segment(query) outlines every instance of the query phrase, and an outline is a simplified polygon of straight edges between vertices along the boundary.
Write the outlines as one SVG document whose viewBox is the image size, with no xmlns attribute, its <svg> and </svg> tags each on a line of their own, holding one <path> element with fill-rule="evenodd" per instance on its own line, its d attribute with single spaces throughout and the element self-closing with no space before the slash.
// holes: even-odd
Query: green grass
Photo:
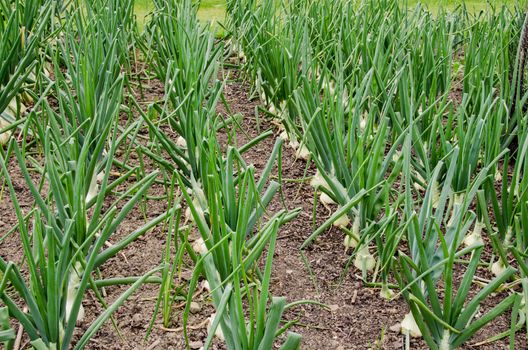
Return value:
<svg viewBox="0 0 528 350">
<path fill-rule="evenodd" d="M 144 22 L 147 15 L 152 11 L 154 6 L 153 5 L 150 0 L 136 0 L 135 5 L 135 12 L 139 23 L 143 23 Z"/>
<path fill-rule="evenodd" d="M 199 19 L 203 21 L 213 21 L 215 22 L 223 20 L 225 11 L 225 0 L 202 0 L 200 8 L 198 15 Z M 135 7 L 136 14 L 139 22 L 143 23 L 146 17 L 152 11 L 154 7 L 151 0 L 136 0 Z"/>
<path fill-rule="evenodd" d="M 212 21 L 222 21 L 224 17 L 225 11 L 225 0 L 203 0 L 201 4 L 198 15 L 199 19 L 205 21 L 211 20 Z"/>
</svg>

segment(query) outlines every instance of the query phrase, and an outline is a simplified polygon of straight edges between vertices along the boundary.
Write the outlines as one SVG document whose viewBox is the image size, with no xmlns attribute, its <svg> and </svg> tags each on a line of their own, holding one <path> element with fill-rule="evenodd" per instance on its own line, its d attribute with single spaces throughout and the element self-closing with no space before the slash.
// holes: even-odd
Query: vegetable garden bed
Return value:
<svg viewBox="0 0 528 350">
<path fill-rule="evenodd" d="M 2 55 L 0 106 L 3 110 L 0 197 L 0 341 L 6 349 L 230 349 L 471 349 L 526 348 L 526 236 L 528 208 L 526 94 L 519 75 L 524 47 L 518 44 L 525 15 L 518 10 L 502 9 L 475 18 L 464 9 L 434 15 L 422 9 L 401 9 L 394 0 L 365 1 L 360 4 L 306 1 L 279 4 L 273 1 L 228 0 L 223 39 L 215 38 L 216 29 L 197 21 L 197 7 L 190 1 L 154 1 L 155 11 L 140 33 L 133 17 L 133 1 L 103 0 L 60 2 L 35 0 L 2 4 L 1 42 L 20 56 Z"/>
</svg>

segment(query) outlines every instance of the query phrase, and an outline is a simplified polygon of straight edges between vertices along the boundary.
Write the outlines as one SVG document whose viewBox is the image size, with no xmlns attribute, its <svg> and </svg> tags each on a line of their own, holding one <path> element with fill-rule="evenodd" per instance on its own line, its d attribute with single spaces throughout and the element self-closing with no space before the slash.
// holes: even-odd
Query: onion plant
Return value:
<svg viewBox="0 0 528 350">
<path fill-rule="evenodd" d="M 135 168 L 113 182 L 109 181 L 115 153 L 118 146 L 117 125 L 122 102 L 124 77 L 120 75 L 118 57 L 115 53 L 117 39 L 110 43 L 88 27 L 66 27 L 69 31 L 55 53 L 55 94 L 58 104 L 56 111 L 46 102 L 40 110 L 31 112 L 28 125 L 42 145 L 44 165 L 34 160 L 41 177 L 49 190 L 44 194 L 33 182 L 26 164 L 26 153 L 13 141 L 6 154 L 14 152 L 26 183 L 37 204 L 30 221 L 25 218 L 18 203 L 17 194 L 11 182 L 4 157 L 1 158 L 3 175 L 7 183 L 19 222 L 18 227 L 28 268 L 29 279 L 24 278 L 17 264 L 10 271 L 8 262 L 0 259 L 0 268 L 24 304 L 15 303 L 14 298 L 3 291 L 0 296 L 12 316 L 20 322 L 36 349 L 68 349 L 72 345 L 75 326 L 84 314 L 82 303 L 87 289 L 91 288 L 107 310 L 98 317 L 74 345 L 80 350 L 117 308 L 158 269 L 153 270 L 141 277 L 95 281 L 94 272 L 104 263 L 117 254 L 136 239 L 173 214 L 173 209 L 163 214 L 115 242 L 110 243 L 110 238 L 137 203 L 146 193 L 157 177 L 157 173 L 152 173 L 139 180 L 106 209 L 108 193 L 130 178 Z M 106 285 L 133 283 L 112 305 L 107 305 L 98 289 L 98 282 Z M 81 40 L 72 37 L 74 30 L 86 30 Z M 61 63 L 65 63 L 65 71 L 59 69 Z"/>
<path fill-rule="evenodd" d="M 242 49 L 239 41 L 241 36 L 240 32 L 243 25 L 249 14 L 253 12 L 257 7 L 257 1 L 253 0 L 226 0 L 226 18 L 224 28 L 227 29 L 230 40 L 230 44 L 231 53 L 239 55 L 242 59 L 245 55 Z"/>
<path fill-rule="evenodd" d="M 519 53 L 517 47 L 520 30 L 519 19 L 524 19 L 524 15 L 518 12 L 513 12 L 504 5 L 498 12 L 494 10 L 488 14 L 481 14 L 467 23 L 468 28 L 463 31 L 464 44 L 463 65 L 464 72 L 463 79 L 463 92 L 469 95 L 467 98 L 469 103 L 466 107 L 473 114 L 480 114 L 480 109 L 486 109 L 486 97 L 491 94 L 498 95 L 501 103 L 505 105 L 508 113 L 498 112 L 502 114 L 502 122 L 504 126 L 504 130 L 500 137 L 501 150 L 508 146 L 512 141 L 511 134 L 515 132 L 519 111 L 510 110 L 515 104 L 515 100 L 522 100 L 525 92 L 518 92 L 519 82 L 517 62 Z"/>
<path fill-rule="evenodd" d="M 352 1 L 346 3 L 341 20 L 342 27 L 336 34 L 334 39 L 338 44 L 333 58 L 328 58 L 327 62 L 332 62 L 332 72 L 337 75 L 342 69 L 345 81 L 351 81 L 358 84 L 371 70 L 375 69 L 375 83 L 371 87 L 373 97 L 384 93 L 384 87 L 392 81 L 402 63 L 408 45 L 401 38 L 407 37 L 405 20 L 410 21 L 404 14 L 397 1 L 390 0 L 374 1 L 364 1 L 357 9 Z M 385 103 L 382 98 L 380 104 Z"/>
<path fill-rule="evenodd" d="M 76 21 L 68 24 L 70 33 L 81 32 L 81 37 L 80 41 L 72 35 L 68 35 L 58 43 L 59 46 L 54 54 L 55 94 L 58 101 L 61 118 L 58 118 L 60 127 L 64 128 L 68 125 L 74 128 L 79 128 L 79 142 L 83 142 L 93 124 L 93 133 L 106 141 L 109 136 L 108 129 L 118 117 L 121 107 L 125 78 L 120 72 L 120 67 L 117 38 L 109 41 L 88 23 L 84 23 L 83 14 L 79 12 L 71 19 L 80 18 Z M 88 199 L 96 195 L 97 187 L 97 176 L 103 176 L 100 160 L 109 147 L 104 141 L 101 148 L 97 149 L 91 144 L 91 165 L 89 182 L 91 190 Z M 61 64 L 65 66 L 65 70 L 60 69 Z"/>
<path fill-rule="evenodd" d="M 161 283 L 159 295 L 157 300 L 154 314 L 148 332 L 149 336 L 159 311 L 161 311 L 163 326 L 167 328 L 171 326 L 173 313 L 173 305 L 178 299 L 178 294 L 174 292 L 179 291 L 183 286 L 174 286 L 174 278 L 181 269 L 183 262 L 183 256 L 186 250 L 186 242 L 185 235 L 181 235 L 181 231 L 184 227 L 180 227 L 181 221 L 181 215 L 180 196 L 174 192 L 177 184 L 175 175 L 171 183 L 169 197 L 169 208 L 175 207 L 176 211 L 170 218 L 167 226 L 167 238 L 163 260 L 164 264 L 161 274 Z M 172 250 L 176 251 L 173 258 L 172 254 Z M 187 228 L 187 236 L 189 230 Z"/>
<path fill-rule="evenodd" d="M 464 107 L 459 108 L 460 112 L 456 119 L 457 119 L 455 142 L 457 148 L 460 149 L 459 157 L 453 159 L 458 162 L 451 184 L 454 191 L 459 193 L 467 190 L 477 167 L 479 160 L 481 147 L 483 136 L 483 131 L 486 119 L 480 116 L 470 116 L 467 120 L 464 111 Z M 445 154 L 449 154 L 452 149 L 451 141 L 444 142 Z M 452 159 L 448 158 L 445 162 L 450 163 Z M 463 101 L 463 106 L 466 105 Z"/>
<path fill-rule="evenodd" d="M 278 230 L 281 225 L 297 216 L 298 211 L 289 212 L 280 211 L 266 221 L 264 216 L 266 208 L 280 186 L 272 180 L 266 185 L 276 158 L 280 150 L 281 142 L 277 142 L 271 157 L 257 183 L 253 166 L 246 166 L 237 150 L 229 147 L 224 161 L 214 138 L 210 138 L 202 148 L 202 155 L 208 159 L 204 186 L 203 197 L 198 200 L 183 192 L 203 241 L 204 245 L 190 285 L 188 301 L 184 316 L 186 322 L 194 289 L 197 284 L 199 276 L 204 272 L 210 287 L 216 312 L 209 329 L 209 335 L 203 348 L 209 349 L 215 333 L 226 343 L 228 349 L 267 349 L 272 347 L 276 338 L 285 330 L 280 328 L 281 315 L 287 307 L 284 298 L 273 298 L 268 310 L 271 267 Z M 300 336 L 294 334 L 289 334 L 281 349 L 299 349 Z M 266 247 L 268 246 L 264 272 L 260 271 L 258 263 Z M 184 183 L 180 181 L 182 188 Z"/>
<path fill-rule="evenodd" d="M 34 126 L 43 142 L 45 161 L 41 172 L 49 187 L 48 195 L 42 195 L 32 181 L 24 155 L 14 141 L 11 145 L 26 183 L 36 202 L 36 209 L 30 221 L 26 220 L 18 203 L 17 194 L 11 182 L 4 158 L 1 157 L 2 171 L 7 183 L 19 222 L 18 227 L 24 250 L 24 257 L 28 266 L 29 280 L 24 279 L 17 264 L 10 270 L 7 262 L 0 258 L 0 269 L 23 302 L 23 306 L 14 302 L 14 298 L 3 291 L 0 297 L 8 308 L 10 315 L 18 320 L 37 349 L 69 349 L 77 321 L 83 317 L 82 300 L 87 289 L 92 288 L 100 298 L 92 272 L 170 214 L 166 213 L 132 232 L 113 245 L 107 244 L 111 236 L 156 178 L 155 173 L 139 181 L 124 194 L 123 198 L 131 197 L 119 210 L 116 202 L 107 210 L 103 209 L 107 192 L 123 181 L 118 180 L 114 183 L 109 184 L 109 174 L 117 142 L 110 148 L 108 158 L 103 162 L 106 172 L 101 182 L 101 191 L 88 200 L 92 175 L 95 171 L 97 159 L 92 149 L 101 150 L 107 140 L 103 135 L 94 136 L 97 120 L 91 119 L 88 133 L 81 136 L 78 128 L 68 124 L 64 116 L 61 125 L 52 116 L 49 128 L 45 129 L 35 120 Z M 140 278 L 97 319 L 76 344 L 76 348 L 83 348 L 88 340 L 102 324 L 155 270 Z M 115 121 L 106 126 L 104 132 L 115 140 Z M 48 113 L 55 113 L 48 107 Z M 32 114 L 33 121 L 37 115 Z"/>
<path fill-rule="evenodd" d="M 173 100 L 178 96 L 182 101 L 186 95 L 194 90 L 200 96 L 206 96 L 209 82 L 217 78 L 219 55 L 221 51 L 221 45 L 215 45 L 214 36 L 209 26 L 200 24 L 197 19 L 197 6 L 190 0 L 178 1 L 155 1 L 154 3 L 156 9 L 148 28 L 148 41 L 149 49 L 147 58 L 152 56 L 153 67 L 159 79 L 163 81 L 170 79 L 170 86 L 174 86 L 175 91 L 169 97 L 176 107 L 179 103 Z M 179 70 L 179 75 L 175 77 L 170 75 Z"/>
<path fill-rule="evenodd" d="M 516 249 L 521 252 L 524 250 L 524 238 L 519 236 L 522 231 L 523 224 L 522 213 L 527 200 L 528 190 L 527 183 L 525 176 L 528 166 L 527 162 L 528 142 L 525 135 L 521 140 L 522 142 L 516 152 L 507 152 L 503 164 L 502 174 L 500 181 L 500 192 L 497 194 L 495 178 L 490 178 L 484 185 L 479 204 L 482 214 L 482 221 L 492 239 L 494 245 L 494 249 L 497 253 L 498 259 L 492 266 L 492 271 L 499 272 L 508 266 L 507 253 L 509 249 Z M 488 211 L 492 212 L 494 219 L 494 223 L 493 227 Z"/>
<path fill-rule="evenodd" d="M 163 144 L 163 148 L 170 149 L 171 157 L 186 180 L 190 180 L 192 174 L 198 177 L 201 159 L 198 157 L 200 145 L 213 127 L 213 122 L 216 118 L 216 108 L 222 92 L 222 84 L 218 79 L 218 72 L 220 65 L 221 45 L 215 44 L 214 36 L 209 27 L 202 26 L 198 21 L 196 13 L 197 9 L 191 1 L 170 1 L 155 1 L 156 9 L 156 14 L 150 25 L 150 49 L 154 53 L 153 62 L 158 78 L 165 82 L 165 90 L 166 102 L 156 127 L 151 129 Z M 162 137 L 156 129 L 162 122 L 166 124 L 180 136 L 175 141 L 168 137 Z"/>
<path fill-rule="evenodd" d="M 142 151 L 157 162 L 171 174 L 176 171 L 181 175 L 186 186 L 190 187 L 193 182 L 200 183 L 202 176 L 201 170 L 206 159 L 200 157 L 200 146 L 212 130 L 217 130 L 220 126 L 216 117 L 216 106 L 221 96 L 223 83 L 217 82 L 210 91 L 212 95 L 205 101 L 200 98 L 195 99 L 192 104 L 181 104 L 171 111 L 167 105 L 163 106 L 155 105 L 151 106 L 147 113 L 140 110 L 141 115 L 147 124 L 153 138 L 156 142 L 149 147 L 142 147 Z M 169 134 L 160 127 L 165 123 L 177 127 L 180 137 L 175 141 Z M 161 152 L 166 152 L 172 162 L 168 162 L 161 156 Z M 186 97 L 194 96 L 193 92 Z"/>
<path fill-rule="evenodd" d="M 231 30 L 238 36 L 234 39 L 238 44 L 246 59 L 245 70 L 253 81 L 260 96 L 261 102 L 267 106 L 270 113 L 279 117 L 278 122 L 283 124 L 286 133 L 285 137 L 290 138 L 291 144 L 294 148 L 299 148 L 294 131 L 289 126 L 289 120 L 283 116 L 287 114 L 293 119 L 297 111 L 292 99 L 293 91 L 297 88 L 302 74 L 308 74 L 312 69 L 312 63 L 307 23 L 303 14 L 298 7 L 298 2 L 284 3 L 280 4 L 275 1 L 267 0 L 258 4 L 253 1 L 241 1 L 238 7 L 231 5 L 227 15 L 238 27 Z M 244 10 L 245 14 L 240 13 Z"/>
<path fill-rule="evenodd" d="M 0 341 L 3 345 L 5 350 L 12 350 L 14 346 L 15 334 L 14 330 L 10 327 L 9 320 L 9 316 L 7 308 L 0 308 Z"/>
<path fill-rule="evenodd" d="M 447 113 L 447 128 L 451 127 L 454 113 L 450 111 L 450 104 L 445 93 L 434 100 L 427 102 L 431 96 L 427 96 L 422 92 L 416 91 L 413 87 L 417 84 L 414 80 L 412 72 L 412 61 L 402 68 L 396 82 L 398 94 L 394 104 L 389 105 L 389 113 L 394 132 L 401 137 L 409 131 L 412 135 L 412 142 L 415 155 L 411 160 L 411 164 L 413 172 L 413 188 L 422 189 L 427 186 L 434 168 L 446 154 L 446 149 L 438 146 L 450 139 L 445 136 L 444 123 L 444 118 Z"/>
<path fill-rule="evenodd" d="M 433 184 L 440 175 L 443 162 L 439 163 L 435 169 L 418 214 L 416 214 L 412 191 L 409 166 L 411 156 L 406 156 L 405 175 L 406 179 L 405 206 L 406 219 L 411 220 L 407 232 L 410 256 L 400 251 L 399 267 L 396 274 L 401 286 L 403 294 L 409 305 L 419 331 L 414 331 L 422 336 L 431 349 L 453 349 L 461 345 L 485 325 L 512 306 L 516 299 L 515 295 L 509 296 L 491 310 L 479 318 L 474 318 L 481 302 L 512 276 L 516 270 L 508 268 L 479 292 L 476 296 L 467 301 L 468 295 L 480 258 L 483 247 L 482 242 L 476 242 L 467 248 L 459 250 L 465 235 L 477 215 L 469 211 L 469 207 L 489 173 L 492 165 L 483 168 L 472 182 L 460 201 L 454 203 L 453 211 L 447 210 L 448 198 L 453 195 L 450 185 L 443 186 L 435 205 L 433 205 Z M 454 268 L 456 259 L 470 253 L 469 265 L 458 288 L 454 284 Z M 454 148 L 447 157 L 451 158 L 450 163 L 446 162 L 447 169 L 445 182 L 449 184 L 456 172 L 459 149 Z M 405 142 L 406 154 L 410 155 L 410 138 Z M 443 279 L 444 292 L 440 294 L 438 284 Z"/>
<path fill-rule="evenodd" d="M 120 64 L 130 70 L 131 66 L 130 56 L 135 48 L 134 37 L 137 28 L 134 16 L 134 12 L 135 0 L 82 0 L 78 6 L 84 10 L 81 17 L 77 22 L 79 26 L 83 19 L 86 19 L 86 23 L 80 28 L 82 31 L 93 30 L 101 36 L 106 48 L 115 47 L 114 55 L 116 55 Z M 79 33 L 83 36 L 87 34 Z"/>
<path fill-rule="evenodd" d="M 252 74 L 266 104 L 273 107 L 272 111 L 278 113 L 287 111 L 285 105 L 289 100 L 297 86 L 302 73 L 310 62 L 305 25 L 300 17 L 294 17 L 293 12 L 295 7 L 283 9 L 289 21 L 283 22 L 280 9 L 274 1 L 265 1 L 250 18 L 255 22 L 247 24 L 259 30 L 255 33 L 250 32 L 251 36 L 244 32 L 243 40 L 245 53 L 248 57 L 250 67 L 255 69 Z"/>
<path fill-rule="evenodd" d="M 411 9 L 394 0 L 336 1 L 295 0 L 284 4 L 264 0 L 259 8 L 255 1 L 229 1 L 228 12 L 229 28 L 247 59 L 244 67 L 261 93 L 262 102 L 271 106 L 271 113 L 280 115 L 289 137 L 307 148 L 318 170 L 311 184 L 323 192 L 321 200 L 327 204 L 336 203 L 339 207 L 329 220 L 310 236 L 303 247 L 334 223 L 345 228 L 347 245 L 360 243 L 356 253 L 363 261 L 363 268 L 376 266 L 368 250 L 369 242 L 376 242 L 377 253 L 382 260 L 377 266 L 386 289 L 389 271 L 402 238 L 407 238 L 410 254 L 400 253 L 396 275 L 422 334 L 430 348 L 450 349 L 460 345 L 474 335 L 476 331 L 513 305 L 522 305 L 517 296 L 509 296 L 483 317 L 476 319 L 474 314 L 482 300 L 516 273 L 506 262 L 511 251 L 525 277 L 526 246 L 522 237 L 526 204 L 525 188 L 526 129 L 525 106 L 528 96 L 522 87 L 524 43 L 519 38 L 525 14 L 505 7 L 472 16 L 464 5 L 450 13 L 442 11 L 434 15 L 421 6 Z M 481 234 L 486 230 L 502 265 L 493 281 L 468 302 L 469 290 L 483 251 Z M 468 268 L 458 289 L 453 284 L 454 262 L 468 255 Z M 396 189 L 400 175 L 406 181 Z M 499 194 L 495 188 L 497 182 L 502 187 Z M 470 210 L 477 202 L 477 213 Z M 439 294 L 439 286 L 443 286 L 445 293 Z M 496 171 L 501 159 L 502 171 Z"/>
<path fill-rule="evenodd" d="M 39 51 L 52 13 L 53 1 L 30 0 L 25 2 L 17 1 L 13 3 L 4 1 L 0 5 L 1 12 L 0 23 L 0 145 L 6 144 L 9 139 L 10 131 L 17 126 L 12 124 L 23 114 L 27 102 L 21 94 L 23 88 L 38 65 Z"/>
<path fill-rule="evenodd" d="M 528 294 L 528 241 L 525 234 L 528 229 L 528 179 L 523 174 L 523 177 L 519 184 L 517 195 L 518 197 L 518 202 L 515 210 L 518 214 L 514 217 L 513 226 L 515 245 L 510 248 L 519 267 L 520 274 L 523 291 L 522 296 L 524 301 L 527 300 Z M 525 302 L 520 304 L 521 306 L 520 314 L 518 325 L 522 325 L 524 318 L 524 325 L 528 330 L 526 317 L 528 316 L 528 308 Z M 524 160 L 522 173 L 526 174 L 528 170 L 528 166 Z M 524 146 L 520 152 L 526 152 L 526 146 Z M 526 135 L 525 133 L 523 145 L 526 145 Z M 512 317 L 515 322 L 515 317 L 512 313 Z"/>
<path fill-rule="evenodd" d="M 299 135 L 303 135 L 302 141 L 312 154 L 318 173 L 311 183 L 323 192 L 322 201 L 333 202 L 343 207 L 354 197 L 362 191 L 374 189 L 347 213 L 352 224 L 351 230 L 347 230 L 346 246 L 355 247 L 365 239 L 361 236 L 374 232 L 383 223 L 379 220 L 382 213 L 382 205 L 389 200 L 392 185 L 397 178 L 403 163 L 403 158 L 398 156 L 397 149 L 401 143 L 401 137 L 388 144 L 390 129 L 386 105 L 384 111 L 373 107 L 369 109 L 368 97 L 373 75 L 371 72 L 353 92 L 350 87 L 350 107 L 343 106 L 342 99 L 343 82 L 337 85 L 335 96 L 324 90 L 320 95 L 323 78 L 318 81 L 309 81 L 305 76 L 300 88 L 295 91 L 296 103 L 299 109 L 299 114 L 302 118 L 302 124 L 298 131 Z M 349 220 L 340 225 L 346 228 Z M 374 268 L 370 263 L 369 271 Z M 306 241 L 304 247 L 310 242 Z"/>
<path fill-rule="evenodd" d="M 493 293 L 514 274 L 514 269 L 509 267 L 481 290 L 472 298 L 468 296 L 483 247 L 481 242 L 457 252 L 453 251 L 445 258 L 432 265 L 424 263 L 416 263 L 403 254 L 400 260 L 400 271 L 398 275 L 404 295 L 408 303 L 417 326 L 428 346 L 432 349 L 447 350 L 459 347 L 471 338 L 478 331 L 513 306 L 518 297 L 515 293 L 507 297 L 494 307 L 478 318 L 476 314 L 482 301 Z M 453 271 L 455 259 L 470 254 L 469 265 L 457 289 L 453 283 Z M 432 275 L 435 269 L 441 269 L 445 275 L 445 293 L 441 296 Z M 426 253 L 426 246 L 421 240 L 418 245 L 424 258 Z M 449 249 L 446 243 L 445 250 Z"/>
<path fill-rule="evenodd" d="M 496 275 L 503 273 L 511 265 L 518 266 L 518 280 L 523 288 L 518 303 L 512 313 L 512 330 L 499 334 L 488 339 L 489 342 L 510 336 L 510 347 L 514 346 L 513 336 L 515 332 L 526 326 L 528 312 L 525 300 L 528 295 L 528 266 L 527 255 L 528 243 L 525 233 L 528 226 L 527 218 L 528 210 L 528 181 L 524 175 L 528 170 L 526 159 L 526 154 L 528 147 L 526 135 L 524 135 L 517 151 L 512 154 L 508 152 L 505 157 L 500 184 L 500 193 L 496 192 L 495 186 L 496 182 L 493 177 L 489 178 L 478 195 L 478 204 L 481 214 L 481 227 L 486 230 L 491 241 L 493 249 L 497 256 L 496 261 L 491 261 L 491 271 Z M 509 258 L 510 251 L 513 255 L 515 264 L 511 264 Z M 490 213 L 496 218 L 492 222 Z"/>
<path fill-rule="evenodd" d="M 5 350 L 12 350 L 14 346 L 14 341 L 16 337 L 14 330 L 11 327 L 9 317 L 9 312 L 7 307 L 2 307 L 0 310 L 0 341 L 3 345 Z M 0 293 L 4 293 L 7 288 L 7 278 L 4 273 L 0 282 Z M 13 265 L 11 265 L 5 270 L 9 273 Z"/>
</svg>

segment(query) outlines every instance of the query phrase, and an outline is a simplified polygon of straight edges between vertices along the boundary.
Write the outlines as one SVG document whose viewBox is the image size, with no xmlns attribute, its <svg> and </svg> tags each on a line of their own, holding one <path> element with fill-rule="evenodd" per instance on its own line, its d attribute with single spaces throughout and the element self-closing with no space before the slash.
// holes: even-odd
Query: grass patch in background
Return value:
<svg viewBox="0 0 528 350">
<path fill-rule="evenodd" d="M 198 12 L 198 16 L 199 20 L 206 21 L 217 21 L 215 22 L 223 21 L 225 13 L 225 0 L 206 0 L 201 2 L 200 8 Z"/>
<path fill-rule="evenodd" d="M 200 9 L 198 15 L 199 20 L 204 21 L 213 21 L 218 22 L 224 20 L 225 10 L 225 0 L 205 0 L 201 2 Z M 154 9 L 154 5 L 153 5 L 151 0 L 135 0 L 135 10 L 137 18 L 140 24 L 144 22 L 149 13 Z"/>
<path fill-rule="evenodd" d="M 154 6 L 151 1 L 152 0 L 136 0 L 135 3 L 135 13 L 137 17 L 138 22 L 142 25 L 145 21 L 147 15 L 153 10 Z"/>
</svg>

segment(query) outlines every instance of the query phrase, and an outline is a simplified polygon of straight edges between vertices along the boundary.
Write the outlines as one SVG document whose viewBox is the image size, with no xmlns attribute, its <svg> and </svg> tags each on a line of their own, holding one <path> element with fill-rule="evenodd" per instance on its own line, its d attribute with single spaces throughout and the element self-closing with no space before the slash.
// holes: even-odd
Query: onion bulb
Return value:
<svg viewBox="0 0 528 350">
<path fill-rule="evenodd" d="M 477 220 L 474 226 L 474 228 L 471 234 L 465 237 L 464 241 L 462 242 L 468 247 L 473 245 L 477 243 L 482 243 L 483 241 L 481 235 L 482 229 L 484 228 L 484 224 L 481 222 Z"/>
<path fill-rule="evenodd" d="M 225 337 L 221 328 L 219 324 L 215 331 L 215 336 L 222 341 L 225 341 Z M 216 316 L 216 313 L 213 313 L 208 319 L 207 332 L 210 333 L 212 325 Z"/>
<path fill-rule="evenodd" d="M 348 249 L 356 247 L 358 243 L 356 239 L 352 236 L 347 234 L 344 239 L 345 252 L 349 250 Z"/>
<path fill-rule="evenodd" d="M 300 143 L 295 138 L 291 137 L 290 136 L 289 146 L 295 150 L 296 150 L 300 147 Z"/>
<path fill-rule="evenodd" d="M 25 114 L 26 110 L 27 110 L 26 106 L 22 103 L 17 104 L 17 102 L 16 98 L 13 98 L 10 102 L 6 110 L 6 112 L 14 118 L 17 116 L 17 112 L 19 111 L 21 115 Z"/>
<path fill-rule="evenodd" d="M 294 135 L 293 136 L 289 134 L 286 130 L 285 130 L 280 133 L 279 138 L 283 140 L 284 141 L 289 141 L 289 146 L 295 150 L 297 150 L 300 146 L 300 144 L 296 139 Z M 298 155 L 297 155 L 298 157 L 300 156 Z"/>
<path fill-rule="evenodd" d="M 457 193 L 459 194 L 454 194 L 453 201 L 452 210 L 450 218 L 447 224 L 448 228 L 453 226 L 456 215 L 456 210 L 463 204 L 464 198 L 464 193 Z"/>
<path fill-rule="evenodd" d="M 439 345 L 439 350 L 451 350 L 452 347 L 450 345 L 450 338 L 451 334 L 449 330 L 448 329 L 444 329 L 442 339 Z"/>
<path fill-rule="evenodd" d="M 496 182 L 501 182 L 502 180 L 502 173 L 498 168 L 495 173 L 495 174 L 494 178 Z"/>
<path fill-rule="evenodd" d="M 82 267 L 80 263 L 76 262 L 72 268 L 70 272 L 68 284 L 66 306 L 66 318 L 68 321 L 72 312 L 73 305 L 78 294 L 78 287 L 79 289 L 82 273 Z M 80 305 L 77 317 L 77 322 L 84 320 L 84 308 L 81 303 Z"/>
<path fill-rule="evenodd" d="M 355 267 L 363 271 L 369 271 L 369 272 L 373 271 L 376 264 L 376 260 L 372 254 L 370 254 L 368 246 L 367 246 L 360 248 L 356 255 L 354 263 Z"/>
<path fill-rule="evenodd" d="M 94 172 L 92 179 L 90 183 L 88 192 L 85 200 L 87 204 L 89 202 L 98 195 L 99 190 L 99 186 L 97 182 L 97 174 Z"/>
<path fill-rule="evenodd" d="M 346 214 L 341 216 L 335 221 L 334 220 L 333 226 L 341 228 L 345 228 L 349 225 L 350 221 L 349 217 Z"/>
<path fill-rule="evenodd" d="M 299 147 L 296 152 L 296 157 L 301 158 L 305 160 L 308 160 L 310 156 L 310 153 L 308 149 L 305 145 L 303 145 Z"/>
<path fill-rule="evenodd" d="M 491 272 L 496 276 L 498 276 L 502 274 L 506 269 L 506 268 L 500 259 L 500 257 L 496 262 L 492 264 L 491 268 Z"/>
<path fill-rule="evenodd" d="M 409 334 L 412 338 L 413 337 L 417 338 L 422 336 L 422 334 L 416 322 L 412 313 L 413 312 L 408 312 L 405 316 L 402 322 L 401 323 L 401 333 L 405 335 Z"/>
<path fill-rule="evenodd" d="M 16 118 L 18 109 L 20 108 L 20 114 L 25 114 L 26 108 L 23 103 L 17 104 L 16 97 L 10 101 L 10 102 L 7 108 L 6 107 L 5 113 L 9 115 L 14 118 Z M 9 141 L 11 137 L 12 131 L 8 131 L 0 134 L 0 146 L 6 145 Z M 12 124 L 0 116 L 0 130 L 4 129 L 10 126 Z"/>
<path fill-rule="evenodd" d="M 9 131 L 0 134 L 0 146 L 6 145 L 9 141 L 11 137 L 11 131 Z M 9 123 L 4 119 L 1 117 L 0 118 L 0 130 L 1 130 L 10 126 L 10 123 Z"/>
<path fill-rule="evenodd" d="M 335 95 L 336 85 L 335 87 L 335 82 L 325 77 L 323 84 L 324 85 L 324 89 L 327 89 L 329 92 L 331 97 Z"/>
<path fill-rule="evenodd" d="M 399 161 L 402 156 L 403 155 L 401 150 L 397 150 L 393 153 L 392 157 L 392 161 L 396 163 L 397 162 Z"/>
<path fill-rule="evenodd" d="M 196 210 L 198 215 L 203 219 L 205 218 L 204 214 L 204 210 L 201 204 L 200 198 L 204 199 L 204 194 L 202 189 L 198 186 L 197 185 L 193 191 L 191 192 L 195 195 L 193 195 L 192 204 Z M 185 211 L 185 222 L 194 222 L 194 219 L 190 206 L 188 206 Z"/>
<path fill-rule="evenodd" d="M 367 126 L 367 119 L 368 115 L 369 114 L 365 113 L 361 116 L 359 126 L 361 131 L 364 132 Z"/>
<path fill-rule="evenodd" d="M 211 288 L 209 283 L 206 279 L 203 283 L 203 287 L 207 292 L 211 292 Z"/>
<path fill-rule="evenodd" d="M 177 139 L 176 143 L 177 145 L 178 146 L 182 148 L 187 148 L 187 144 L 186 140 L 183 136 L 179 136 Z"/>
<path fill-rule="evenodd" d="M 322 192 L 320 196 L 320 200 L 324 205 L 335 204 L 335 201 L 329 196 L 324 192 Z"/>
<path fill-rule="evenodd" d="M 390 289 L 386 283 L 383 283 L 380 292 L 380 297 L 388 300 L 392 299 L 393 295 L 394 297 L 394 292 Z"/>
<path fill-rule="evenodd" d="M 352 233 L 357 237 L 361 236 L 360 235 L 360 220 L 359 216 L 356 216 L 353 223 L 352 229 Z"/>
<path fill-rule="evenodd" d="M 312 178 L 310 182 L 310 184 L 313 188 L 317 189 L 320 187 L 324 188 L 328 188 L 328 185 L 326 181 L 319 171 L 318 169 L 315 174 Z"/>
<path fill-rule="evenodd" d="M 352 248 L 356 248 L 359 242 L 358 240 L 360 236 L 360 221 L 358 216 L 356 216 L 352 225 L 352 234 L 347 234 L 344 239 L 345 253 L 348 249 Z"/>
<path fill-rule="evenodd" d="M 208 251 L 207 247 L 204 240 L 200 237 L 200 238 L 193 242 L 192 247 L 195 252 L 201 255 L 206 254 Z"/>
<path fill-rule="evenodd" d="M 413 185 L 416 190 L 419 191 L 424 191 L 425 189 L 421 184 L 421 183 L 426 184 L 426 180 L 423 177 L 419 172 L 416 172 L 415 175 L 417 179 L 417 181 L 415 181 Z"/>
</svg>

